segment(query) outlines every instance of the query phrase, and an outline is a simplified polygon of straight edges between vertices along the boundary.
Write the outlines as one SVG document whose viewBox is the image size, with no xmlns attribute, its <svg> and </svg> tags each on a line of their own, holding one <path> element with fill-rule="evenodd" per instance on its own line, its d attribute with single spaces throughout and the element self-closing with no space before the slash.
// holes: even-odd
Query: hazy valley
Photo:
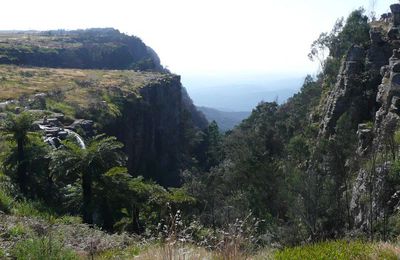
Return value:
<svg viewBox="0 0 400 260">
<path fill-rule="evenodd" d="M 307 75 L 268 73 L 245 73 L 229 74 L 177 75 L 163 65 L 157 53 L 141 39 L 112 28 L 99 28 L 76 30 L 22 30 L 0 31 L 0 258 L 5 259 L 365 259 L 398 259 L 400 255 L 400 156 L 400 3 L 390 5 L 390 12 L 377 16 L 358 8 L 332 24 L 332 30 L 317 35 L 308 52 L 309 59 L 319 62 L 320 70 Z"/>
</svg>

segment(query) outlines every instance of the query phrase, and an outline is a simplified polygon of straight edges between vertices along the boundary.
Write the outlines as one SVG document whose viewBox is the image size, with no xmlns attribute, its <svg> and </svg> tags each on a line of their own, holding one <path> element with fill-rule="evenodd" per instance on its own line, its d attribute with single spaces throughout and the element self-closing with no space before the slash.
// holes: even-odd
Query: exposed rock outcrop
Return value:
<svg viewBox="0 0 400 260">
<path fill-rule="evenodd" d="M 396 191 L 391 189 L 388 180 L 393 154 L 393 136 L 400 123 L 400 4 L 393 4 L 391 8 L 391 13 L 384 16 L 376 26 L 372 25 L 370 32 L 370 44 L 364 47 L 354 46 L 349 50 L 341 66 L 336 85 L 330 92 L 322 109 L 322 120 L 320 126 L 320 138 L 334 137 L 337 121 L 344 113 L 348 113 L 355 128 L 357 125 L 358 146 L 355 154 L 360 168 L 351 173 L 355 179 L 352 188 L 352 195 L 350 207 L 355 229 L 366 231 L 370 226 L 370 220 L 377 221 L 394 208 L 388 206 L 389 200 L 391 204 L 396 199 L 390 199 Z M 387 151 L 385 157 L 380 156 L 379 161 L 376 155 L 382 151 Z M 382 22 L 386 24 L 382 27 Z"/>
<path fill-rule="evenodd" d="M 355 98 L 361 96 L 363 84 L 360 75 L 364 69 L 365 55 L 365 50 L 359 46 L 353 46 L 348 52 L 339 72 L 336 85 L 332 90 L 327 100 L 324 110 L 324 117 L 321 123 L 320 134 L 324 136 L 328 136 L 334 133 L 334 129 L 337 121 L 342 114 L 348 110 Z"/>
<path fill-rule="evenodd" d="M 367 124 L 360 124 L 359 123 L 357 132 L 358 140 L 358 144 L 357 153 L 359 156 L 363 156 L 367 154 L 370 150 L 374 135 L 372 127 Z"/>
<path fill-rule="evenodd" d="M 140 90 L 140 98 L 132 97 L 126 99 L 122 109 L 122 115 L 117 120 L 106 127 L 108 134 L 116 136 L 125 146 L 125 151 L 128 156 L 128 167 L 131 173 L 135 175 L 141 175 L 154 180 L 165 186 L 177 186 L 180 182 L 180 170 L 184 160 L 185 153 L 185 148 L 187 141 L 185 136 L 191 128 L 196 128 L 200 129 L 206 127 L 208 123 L 204 117 L 195 109 L 190 99 L 185 93 L 182 87 L 179 76 L 171 76 L 170 78 L 150 84 Z"/>
<path fill-rule="evenodd" d="M 399 115 L 399 109 L 400 83 L 400 55 L 399 51 L 395 49 L 392 56 L 389 60 L 389 65 L 382 67 L 383 78 L 382 82 L 379 86 L 379 90 L 376 98 L 377 102 L 381 105 L 375 116 L 375 126 L 376 138 L 375 142 L 378 148 L 384 146 L 387 141 L 388 137 L 393 135 L 394 131 L 395 131 L 400 118 Z"/>
<path fill-rule="evenodd" d="M 400 25 L 400 4 L 392 4 L 390 7 L 393 19 L 393 26 L 395 26 L 396 27 Z"/>
</svg>

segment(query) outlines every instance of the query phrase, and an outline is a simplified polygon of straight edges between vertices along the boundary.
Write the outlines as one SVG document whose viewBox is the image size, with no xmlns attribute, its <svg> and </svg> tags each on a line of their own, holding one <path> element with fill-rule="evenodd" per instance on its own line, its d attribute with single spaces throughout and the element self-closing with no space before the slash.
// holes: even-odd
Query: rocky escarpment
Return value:
<svg viewBox="0 0 400 260">
<path fill-rule="evenodd" d="M 393 4 L 391 8 L 391 13 L 384 16 L 381 20 L 371 24 L 370 37 L 370 43 L 367 47 L 353 46 L 348 52 L 342 64 L 335 87 L 330 92 L 323 107 L 323 118 L 320 125 L 320 137 L 334 137 L 337 120 L 345 113 L 349 114 L 357 132 L 358 139 L 358 147 L 355 153 L 359 166 L 359 170 L 351 173 L 354 180 L 352 184 L 350 209 L 353 219 L 354 228 L 366 231 L 372 226 L 371 222 L 384 221 L 386 216 L 391 213 L 398 200 L 396 190 L 390 183 L 390 170 L 395 153 L 393 136 L 399 125 L 400 119 L 400 4 Z"/>
<path fill-rule="evenodd" d="M 45 128 L 46 138 L 57 139 L 65 135 L 66 129 L 78 133 L 86 139 L 96 134 L 106 133 L 117 137 L 124 145 L 125 152 L 128 156 L 128 167 L 131 175 L 141 175 L 167 186 L 175 186 L 180 184 L 180 169 L 191 159 L 190 150 L 191 139 L 194 134 L 207 126 L 207 122 L 203 115 L 197 111 L 192 102 L 182 87 L 179 76 L 168 73 L 140 72 L 128 70 L 88 70 L 23 67 L 0 65 L 0 112 L 27 109 L 41 119 L 40 125 Z M 62 125 L 49 126 L 44 123 L 44 115 L 48 115 L 47 121 L 51 121 L 54 112 L 62 114 Z M 89 128 L 87 122 L 92 122 Z"/>
<path fill-rule="evenodd" d="M 180 169 L 182 168 L 186 154 L 185 147 L 188 141 L 186 136 L 190 131 L 195 130 L 203 129 L 207 126 L 207 122 L 203 115 L 195 109 L 190 99 L 185 93 L 180 82 L 180 76 L 173 76 L 168 79 L 164 79 L 150 84 L 140 89 L 140 97 L 128 98 L 123 103 L 121 111 L 121 116 L 105 127 L 107 133 L 114 135 L 125 144 L 125 151 L 128 156 L 128 167 L 131 173 L 135 175 L 141 175 L 149 179 L 152 179 L 165 186 L 176 186 L 181 183 L 180 176 Z"/>
<path fill-rule="evenodd" d="M 334 128 L 338 119 L 344 112 L 348 111 L 348 108 L 354 104 L 352 103 L 358 102 L 363 93 L 363 89 L 362 78 L 359 76 L 364 69 L 365 54 L 365 50 L 358 46 L 353 46 L 349 51 L 340 69 L 336 84 L 329 96 L 323 113 L 324 117 L 321 123 L 321 134 L 326 136 L 334 133 Z"/>
<path fill-rule="evenodd" d="M 43 31 L 0 31 L 0 63 L 5 64 L 25 65 L 34 66 L 60 68 L 106 69 L 132 69 L 145 71 L 149 70 L 154 71 L 166 71 L 161 65 L 159 57 L 152 49 L 144 44 L 138 37 L 126 35 L 112 28 L 93 28 L 95 29 L 65 31 L 67 30 Z"/>
<path fill-rule="evenodd" d="M 357 124 L 366 121 L 371 121 L 376 111 L 379 106 L 376 102 L 376 96 L 378 92 L 378 86 L 382 79 L 381 67 L 387 65 L 393 48 L 391 43 L 387 41 L 380 28 L 372 28 L 370 32 L 370 46 L 367 48 L 359 46 L 352 46 L 345 57 L 340 69 L 336 84 L 329 94 L 323 108 L 323 117 L 320 127 L 320 135 L 327 137 L 335 133 L 335 128 L 337 120 L 345 113 L 349 113 L 354 123 Z"/>
</svg>

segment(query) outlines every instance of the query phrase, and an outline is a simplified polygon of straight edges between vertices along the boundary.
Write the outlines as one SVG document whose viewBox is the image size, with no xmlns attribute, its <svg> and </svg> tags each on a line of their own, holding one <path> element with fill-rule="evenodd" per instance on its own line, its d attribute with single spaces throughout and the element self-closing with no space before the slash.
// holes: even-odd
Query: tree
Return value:
<svg viewBox="0 0 400 260">
<path fill-rule="evenodd" d="M 28 180 L 27 167 L 27 163 L 25 151 L 25 147 L 29 140 L 28 135 L 32 129 L 32 125 L 33 121 L 32 117 L 28 112 L 24 112 L 18 115 L 12 114 L 8 114 L 2 126 L 2 132 L 8 136 L 12 136 L 17 145 L 17 177 L 16 179 L 21 191 L 26 196 L 28 192 L 27 187 Z"/>
<path fill-rule="evenodd" d="M 125 157 L 121 151 L 123 144 L 117 141 L 115 137 L 105 137 L 104 135 L 100 135 L 93 138 L 86 147 L 86 149 L 82 148 L 77 144 L 68 140 L 64 142 L 62 147 L 52 153 L 50 167 L 52 172 L 56 172 L 59 178 L 62 178 L 70 176 L 74 178 L 79 178 L 81 184 L 83 201 L 82 206 L 82 213 L 84 222 L 91 224 L 93 223 L 93 215 L 94 211 L 93 198 L 93 184 L 104 174 L 110 169 L 117 166 L 122 166 L 125 161 Z"/>
<path fill-rule="evenodd" d="M 368 23 L 368 17 L 364 15 L 365 11 L 361 8 L 353 11 L 343 23 L 343 18 L 337 20 L 333 28 L 330 33 L 321 33 L 318 39 L 313 42 L 311 46 L 311 50 L 308 56 L 312 61 L 317 60 L 320 65 L 325 78 L 330 83 L 334 83 L 336 79 L 340 66 L 341 59 L 347 52 L 352 45 L 368 46 L 370 40 L 369 33 L 370 27 Z M 329 52 L 329 56 L 325 57 L 327 52 Z"/>
</svg>

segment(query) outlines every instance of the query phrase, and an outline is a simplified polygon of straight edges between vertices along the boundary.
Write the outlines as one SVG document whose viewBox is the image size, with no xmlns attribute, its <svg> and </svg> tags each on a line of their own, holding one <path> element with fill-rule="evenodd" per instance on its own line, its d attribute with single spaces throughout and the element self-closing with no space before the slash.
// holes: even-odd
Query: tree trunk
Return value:
<svg viewBox="0 0 400 260">
<path fill-rule="evenodd" d="M 83 207 L 82 211 L 83 215 L 83 221 L 88 224 L 93 224 L 92 200 L 92 186 L 91 173 L 87 172 L 82 174 L 82 181 L 83 201 Z"/>
<path fill-rule="evenodd" d="M 23 139 L 18 139 L 17 142 L 17 179 L 21 192 L 25 195 L 27 195 L 27 166 L 25 160 L 24 147 L 24 143 Z"/>
<path fill-rule="evenodd" d="M 113 229 L 113 225 L 114 221 L 113 217 L 113 213 L 105 196 L 103 196 L 102 201 L 101 210 L 103 221 L 103 228 L 108 231 L 112 231 Z"/>
</svg>

